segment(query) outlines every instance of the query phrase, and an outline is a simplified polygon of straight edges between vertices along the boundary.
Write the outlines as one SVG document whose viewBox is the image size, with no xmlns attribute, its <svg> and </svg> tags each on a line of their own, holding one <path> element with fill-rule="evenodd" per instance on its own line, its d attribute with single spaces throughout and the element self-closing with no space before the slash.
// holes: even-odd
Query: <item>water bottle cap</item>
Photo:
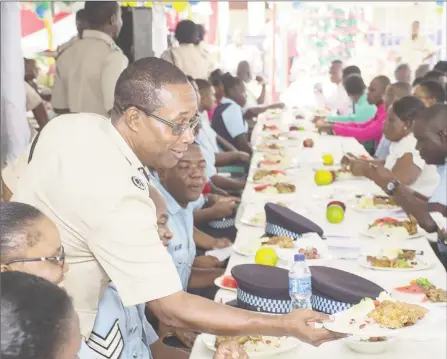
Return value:
<svg viewBox="0 0 447 359">
<path fill-rule="evenodd" d="M 301 262 L 305 261 L 305 257 L 304 254 L 295 254 L 294 257 L 294 261 L 297 262 Z"/>
</svg>

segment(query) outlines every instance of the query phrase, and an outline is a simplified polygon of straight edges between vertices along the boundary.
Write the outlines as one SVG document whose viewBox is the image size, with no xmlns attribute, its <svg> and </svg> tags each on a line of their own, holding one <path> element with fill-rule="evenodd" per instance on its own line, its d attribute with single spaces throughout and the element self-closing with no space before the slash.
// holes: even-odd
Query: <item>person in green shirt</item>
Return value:
<svg viewBox="0 0 447 359">
<path fill-rule="evenodd" d="M 343 84 L 349 97 L 353 102 L 353 106 L 354 110 L 353 114 L 347 115 L 327 116 L 326 119 L 328 122 L 361 123 L 368 121 L 376 115 L 377 107 L 373 104 L 371 104 L 367 101 L 366 86 L 360 75 L 353 74 L 348 76 L 343 80 Z"/>
</svg>

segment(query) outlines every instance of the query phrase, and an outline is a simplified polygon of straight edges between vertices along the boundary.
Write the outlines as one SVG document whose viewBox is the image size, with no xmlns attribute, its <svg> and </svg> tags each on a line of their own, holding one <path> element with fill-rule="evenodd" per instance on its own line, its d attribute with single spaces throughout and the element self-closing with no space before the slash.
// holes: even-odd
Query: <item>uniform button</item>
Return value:
<svg viewBox="0 0 447 359">
<path fill-rule="evenodd" d="M 135 351 L 132 356 L 133 358 L 137 358 L 138 356 L 138 355 Z"/>
</svg>

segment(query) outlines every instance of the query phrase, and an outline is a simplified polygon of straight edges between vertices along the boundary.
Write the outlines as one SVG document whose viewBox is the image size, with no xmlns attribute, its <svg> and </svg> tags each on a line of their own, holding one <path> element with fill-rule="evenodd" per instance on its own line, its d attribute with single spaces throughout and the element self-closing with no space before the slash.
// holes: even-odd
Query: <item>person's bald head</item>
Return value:
<svg viewBox="0 0 447 359">
<path fill-rule="evenodd" d="M 413 129 L 414 136 L 417 140 L 417 144 L 416 148 L 420 153 L 421 157 L 425 160 L 427 164 L 438 165 L 444 165 L 447 157 L 447 104 L 436 104 L 423 110 L 416 118 Z"/>
<path fill-rule="evenodd" d="M 382 104 L 383 102 L 383 96 L 387 87 L 390 85 L 390 81 L 388 77 L 384 76 L 376 76 L 371 82 L 368 88 L 367 95 L 367 100 L 369 104 L 372 104 L 377 106 Z"/>
<path fill-rule="evenodd" d="M 115 86 L 114 105 L 112 112 L 112 123 L 136 155 L 143 165 L 154 168 L 169 168 L 176 165 L 190 143 L 194 142 L 194 136 L 191 127 L 196 121 L 198 106 L 197 95 L 184 73 L 171 63 L 156 57 L 147 57 L 134 62 L 127 67 L 120 75 Z"/>
<path fill-rule="evenodd" d="M 383 96 L 383 101 L 385 105 L 385 108 L 388 109 L 391 104 L 396 101 L 404 97 L 409 96 L 411 95 L 412 89 L 410 84 L 406 82 L 398 82 L 391 84 L 387 87 Z"/>
</svg>

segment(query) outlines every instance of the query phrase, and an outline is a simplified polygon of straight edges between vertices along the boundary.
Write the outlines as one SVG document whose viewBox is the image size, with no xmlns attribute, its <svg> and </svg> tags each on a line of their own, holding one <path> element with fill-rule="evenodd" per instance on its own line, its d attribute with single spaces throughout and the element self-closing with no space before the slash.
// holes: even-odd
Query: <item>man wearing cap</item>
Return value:
<svg viewBox="0 0 447 359">
<path fill-rule="evenodd" d="M 127 66 L 128 60 L 119 47 L 115 44 L 114 40 L 118 35 L 122 26 L 121 12 L 119 3 L 115 1 L 86 1 L 84 11 L 89 28 L 83 30 L 82 39 L 77 40 L 58 54 L 52 96 L 52 105 L 56 113 L 75 113 L 79 112 L 94 113 L 107 117 L 113 106 L 113 93 L 116 82 L 120 74 Z"/>
<path fill-rule="evenodd" d="M 35 141 L 28 165 L 19 180 L 13 200 L 34 205 L 53 220 L 58 226 L 71 269 L 65 278 L 64 286 L 73 299 L 73 303 L 80 319 L 81 332 L 84 338 L 88 338 L 92 330 L 100 298 L 109 280 L 113 282 L 125 307 L 145 303 L 160 320 L 169 326 L 226 335 L 259 334 L 275 336 L 294 336 L 315 346 L 344 336 L 316 327 L 312 323 L 331 320 L 327 315 L 306 310 L 293 312 L 283 316 L 268 316 L 236 310 L 184 292 L 173 261 L 161 242 L 157 232 L 155 209 L 148 192 L 149 177 L 144 168 L 172 168 L 177 164 L 193 141 L 193 129 L 196 125 L 197 97 L 185 75 L 172 64 L 157 58 L 145 58 L 132 63 L 119 77 L 116 86 L 111 120 L 92 114 L 66 114 L 48 124 Z"/>
<path fill-rule="evenodd" d="M 430 212 L 436 212 L 441 213 L 443 217 L 447 217 L 447 182 L 446 178 L 447 142 L 447 105 L 443 104 L 436 104 L 425 109 L 416 117 L 413 130 L 414 135 L 417 140 L 417 147 L 421 156 L 427 164 L 436 165 L 440 176 L 440 181 L 431 198 L 427 198 L 419 193 L 415 192 L 395 179 L 392 173 L 384 168 L 379 167 L 375 167 L 374 180 L 378 179 L 378 184 L 390 195 L 394 196 L 398 204 L 404 209 L 406 213 L 412 214 L 417 220 L 419 225 L 425 230 L 430 233 L 438 231 L 439 234 L 438 247 L 441 253 L 440 258 L 446 266 L 447 264 L 447 253 L 446 226 L 445 219 L 440 227 L 431 216 Z"/>
</svg>

